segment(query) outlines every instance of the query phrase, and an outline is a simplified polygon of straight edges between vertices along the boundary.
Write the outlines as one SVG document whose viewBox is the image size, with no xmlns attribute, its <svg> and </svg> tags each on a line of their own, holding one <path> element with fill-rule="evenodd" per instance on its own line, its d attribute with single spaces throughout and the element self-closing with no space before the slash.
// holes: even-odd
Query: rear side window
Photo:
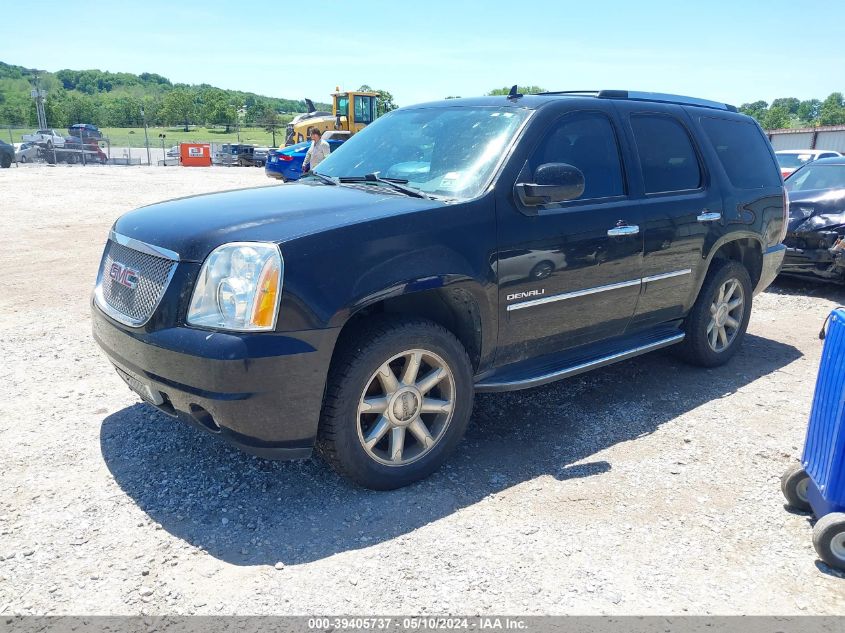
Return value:
<svg viewBox="0 0 845 633">
<path fill-rule="evenodd" d="M 701 170 L 697 155 L 686 130 L 678 121 L 669 116 L 644 114 L 631 116 L 631 124 L 635 138 L 643 176 L 645 193 L 655 193 L 694 190 L 701 186 Z"/>
<path fill-rule="evenodd" d="M 756 125 L 750 122 L 708 117 L 701 117 L 701 123 L 707 136 L 715 150 L 730 181 L 734 187 L 742 189 L 753 189 L 780 186 L 781 182 L 780 173 L 776 164 L 771 157 L 768 144 Z"/>
</svg>

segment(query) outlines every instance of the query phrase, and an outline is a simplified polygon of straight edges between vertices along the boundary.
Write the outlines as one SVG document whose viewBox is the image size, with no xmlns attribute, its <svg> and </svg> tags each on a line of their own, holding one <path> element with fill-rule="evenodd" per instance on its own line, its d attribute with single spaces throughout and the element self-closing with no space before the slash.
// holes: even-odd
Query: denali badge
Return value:
<svg viewBox="0 0 845 633">
<path fill-rule="evenodd" d="M 545 289 L 540 289 L 538 290 L 533 290 L 525 292 L 521 292 L 507 295 L 507 301 L 511 301 L 511 300 L 542 296 L 545 292 Z"/>
<path fill-rule="evenodd" d="M 139 275 L 138 271 L 130 268 L 119 262 L 112 262 L 109 273 L 109 277 L 115 282 L 128 288 L 134 290 L 137 286 L 139 282 Z"/>
</svg>

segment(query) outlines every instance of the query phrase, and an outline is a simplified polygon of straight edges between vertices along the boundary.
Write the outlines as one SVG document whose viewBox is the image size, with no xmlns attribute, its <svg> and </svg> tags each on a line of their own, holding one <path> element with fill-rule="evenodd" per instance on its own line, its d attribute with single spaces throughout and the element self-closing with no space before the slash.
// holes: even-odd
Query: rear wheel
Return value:
<svg viewBox="0 0 845 633">
<path fill-rule="evenodd" d="M 728 362 L 739 349 L 747 328 L 752 306 L 752 288 L 749 273 L 743 265 L 733 260 L 718 260 L 713 262 L 691 311 L 685 322 L 685 339 L 677 349 L 681 356 L 692 364 L 708 367 L 718 366 Z"/>
<path fill-rule="evenodd" d="M 435 323 L 420 319 L 380 319 L 359 332 L 340 350 L 332 365 L 319 433 L 319 447 L 329 464 L 339 473 L 368 488 L 386 490 L 402 487 L 424 478 L 439 468 L 461 439 L 469 420 L 473 397 L 472 370 L 466 351 L 454 335 Z"/>
<path fill-rule="evenodd" d="M 841 570 L 845 570 L 845 513 L 832 513 L 824 516 L 815 524 L 813 531 L 813 544 L 820 559 L 831 567 Z"/>
</svg>

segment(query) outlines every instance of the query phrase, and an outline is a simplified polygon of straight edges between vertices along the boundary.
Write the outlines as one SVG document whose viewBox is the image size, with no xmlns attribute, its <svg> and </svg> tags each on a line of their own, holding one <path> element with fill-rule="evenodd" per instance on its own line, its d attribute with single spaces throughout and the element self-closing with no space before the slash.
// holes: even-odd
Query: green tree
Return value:
<svg viewBox="0 0 845 633">
<path fill-rule="evenodd" d="M 817 99 L 809 99 L 801 102 L 797 110 L 797 116 L 802 123 L 813 125 L 818 122 L 821 101 Z"/>
<path fill-rule="evenodd" d="M 776 98 L 771 104 L 770 108 L 776 108 L 780 107 L 786 109 L 790 115 L 797 115 L 800 104 L 800 100 L 796 98 L 791 97 L 787 98 Z"/>
<path fill-rule="evenodd" d="M 538 86 L 518 86 L 517 89 L 520 94 L 535 94 L 545 92 L 545 89 Z M 500 88 L 494 89 L 487 93 L 490 96 L 509 95 L 511 88 L 509 87 Z"/>
<path fill-rule="evenodd" d="M 772 105 L 764 114 L 760 123 L 763 128 L 768 130 L 788 128 L 791 123 L 791 116 L 789 110 L 785 107 L 781 105 L 776 106 Z"/>
<path fill-rule="evenodd" d="M 264 130 L 272 134 L 272 146 L 277 148 L 276 139 L 276 132 L 284 126 L 281 118 L 279 114 L 269 106 L 265 106 L 263 110 L 256 118 L 255 123 L 261 127 Z"/>
<path fill-rule="evenodd" d="M 377 106 L 377 116 L 380 116 L 397 108 L 398 107 L 395 103 L 392 94 L 384 90 L 374 89 L 364 83 L 359 89 L 359 91 L 366 92 L 373 92 L 378 93 L 376 108 Z"/>
<path fill-rule="evenodd" d="M 819 121 L 821 125 L 836 125 L 845 124 L 845 103 L 843 103 L 843 95 L 839 92 L 835 92 L 828 96 L 821 104 L 819 110 Z"/>
<path fill-rule="evenodd" d="M 742 104 L 739 108 L 740 112 L 753 117 L 762 125 L 762 121 L 768 108 L 768 102 L 761 100 L 755 102 Z"/>
<path fill-rule="evenodd" d="M 196 116 L 196 108 L 193 94 L 185 88 L 180 87 L 172 90 L 165 95 L 162 102 L 162 115 L 166 123 L 171 124 L 184 124 L 184 131 L 189 131 L 189 124 Z"/>
</svg>

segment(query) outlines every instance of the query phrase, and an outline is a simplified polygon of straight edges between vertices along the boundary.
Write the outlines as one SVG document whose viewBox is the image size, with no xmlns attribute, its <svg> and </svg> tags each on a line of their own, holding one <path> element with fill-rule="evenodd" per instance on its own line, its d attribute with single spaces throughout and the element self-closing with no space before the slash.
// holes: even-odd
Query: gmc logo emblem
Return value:
<svg viewBox="0 0 845 633">
<path fill-rule="evenodd" d="M 112 262 L 109 272 L 109 277 L 116 283 L 133 290 L 136 288 L 139 282 L 139 275 L 138 271 L 130 268 L 119 262 Z"/>
</svg>

